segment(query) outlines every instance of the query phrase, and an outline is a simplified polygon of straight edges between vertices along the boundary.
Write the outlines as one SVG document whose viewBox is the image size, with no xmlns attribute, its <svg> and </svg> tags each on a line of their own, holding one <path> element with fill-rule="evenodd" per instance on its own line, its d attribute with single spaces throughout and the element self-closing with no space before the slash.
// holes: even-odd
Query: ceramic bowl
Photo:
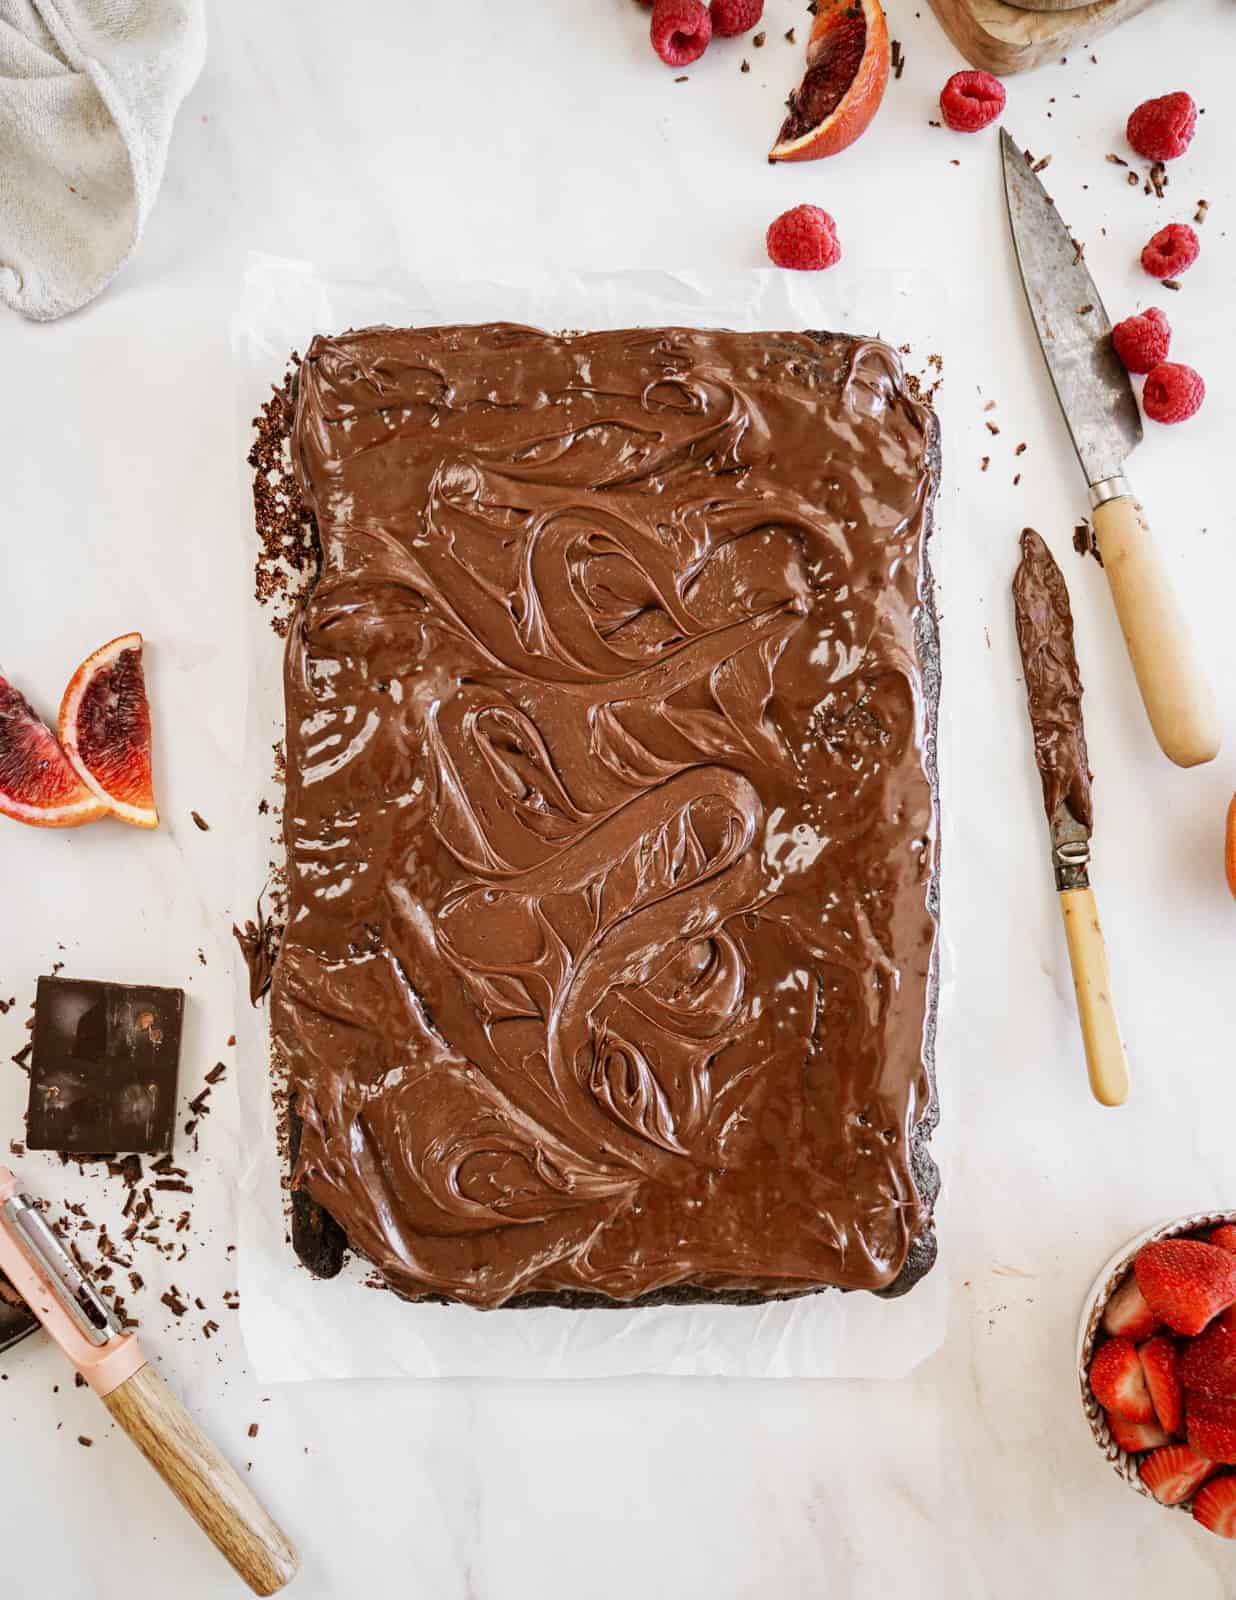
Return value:
<svg viewBox="0 0 1236 1600">
<path fill-rule="evenodd" d="M 1108 1301 L 1124 1281 L 1139 1250 L 1147 1243 L 1169 1238 L 1202 1234 L 1219 1225 L 1236 1223 L 1236 1211 L 1214 1211 L 1185 1216 L 1144 1231 L 1113 1254 L 1100 1270 L 1083 1304 L 1077 1337 L 1077 1370 L 1083 1411 L 1097 1447 L 1118 1475 L 1132 1488 L 1150 1500 L 1154 1499 L 1139 1477 L 1138 1468 L 1139 1457 L 1125 1452 L 1112 1438 L 1104 1412 L 1091 1391 L 1088 1376 L 1088 1369 Z M 1191 1501 L 1186 1501 L 1174 1510 L 1190 1511 Z"/>
</svg>

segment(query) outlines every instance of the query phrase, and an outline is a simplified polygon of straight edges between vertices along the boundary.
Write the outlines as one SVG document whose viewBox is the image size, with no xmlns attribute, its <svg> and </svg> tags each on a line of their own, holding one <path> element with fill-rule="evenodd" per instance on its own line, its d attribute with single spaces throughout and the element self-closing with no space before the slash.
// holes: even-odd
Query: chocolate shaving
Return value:
<svg viewBox="0 0 1236 1600">
<path fill-rule="evenodd" d="M 195 810 L 191 810 L 191 817 L 196 827 L 201 831 L 210 831 L 210 824 Z"/>
<path fill-rule="evenodd" d="M 256 1006 L 270 988 L 274 964 L 283 930 L 275 925 L 262 908 L 262 894 L 256 902 L 256 920 L 246 920 L 243 930 L 234 923 L 232 930 L 249 970 L 249 993 L 251 1005 Z"/>
<path fill-rule="evenodd" d="M 226 1073 L 226 1065 L 219 1061 L 210 1071 L 205 1074 L 205 1082 L 213 1086 L 223 1079 Z"/>
<path fill-rule="evenodd" d="M 1106 156 L 1106 160 L 1123 168 L 1127 168 L 1129 163 L 1118 154 L 1109 152 Z"/>
<path fill-rule="evenodd" d="M 178 1318 L 186 1314 L 189 1307 L 180 1297 L 173 1286 L 160 1297 L 162 1303 Z"/>
</svg>

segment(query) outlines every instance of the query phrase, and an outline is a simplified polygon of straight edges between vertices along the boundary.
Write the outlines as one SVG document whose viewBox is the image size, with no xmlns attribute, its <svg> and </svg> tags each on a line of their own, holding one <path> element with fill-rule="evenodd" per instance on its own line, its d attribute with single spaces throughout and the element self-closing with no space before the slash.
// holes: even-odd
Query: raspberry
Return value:
<svg viewBox="0 0 1236 1600">
<path fill-rule="evenodd" d="M 1188 224 L 1172 223 L 1158 231 L 1141 251 L 1141 261 L 1144 268 L 1151 276 L 1159 279 L 1174 278 L 1188 269 L 1196 260 L 1200 252 L 1200 242 L 1196 231 Z"/>
<path fill-rule="evenodd" d="M 804 204 L 790 209 L 776 218 L 767 230 L 766 243 L 769 257 L 777 267 L 800 270 L 818 270 L 833 266 L 840 260 L 841 252 L 833 218 L 819 207 Z"/>
<path fill-rule="evenodd" d="M 701 57 L 711 38 L 712 24 L 708 11 L 701 0 L 656 0 L 651 18 L 650 33 L 652 45 L 664 63 L 676 67 L 688 65 Z"/>
<path fill-rule="evenodd" d="M 1167 317 L 1159 308 L 1151 307 L 1143 313 L 1132 316 L 1116 324 L 1112 331 L 1113 342 L 1117 354 L 1128 371 L 1140 374 L 1148 373 L 1161 362 L 1165 361 L 1170 348 L 1171 330 Z"/>
<path fill-rule="evenodd" d="M 719 37 L 731 37 L 747 32 L 759 22 L 763 11 L 764 0 L 711 0 L 710 13 L 713 31 Z"/>
<path fill-rule="evenodd" d="M 950 129 L 961 132 L 976 132 L 986 127 L 1002 113 L 1006 100 L 1005 89 L 999 79 L 984 71 L 960 71 L 950 77 L 940 94 L 940 107 L 945 122 Z"/>
<path fill-rule="evenodd" d="M 1126 129 L 1128 142 L 1138 154 L 1151 161 L 1167 161 L 1183 155 L 1188 148 L 1196 128 L 1197 108 L 1190 94 L 1176 92 L 1141 103 L 1129 117 Z"/>
<path fill-rule="evenodd" d="M 1147 377 L 1143 392 L 1143 408 L 1147 416 L 1158 423 L 1172 424 L 1186 420 L 1195 414 L 1202 404 L 1205 394 L 1204 380 L 1194 369 L 1182 364 L 1164 361 L 1154 367 Z"/>
</svg>

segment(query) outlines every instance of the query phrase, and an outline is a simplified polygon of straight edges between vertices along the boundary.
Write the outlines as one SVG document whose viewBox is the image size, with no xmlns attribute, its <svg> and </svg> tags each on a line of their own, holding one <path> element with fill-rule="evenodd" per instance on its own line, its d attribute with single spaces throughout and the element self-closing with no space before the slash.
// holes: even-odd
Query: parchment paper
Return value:
<svg viewBox="0 0 1236 1600">
<path fill-rule="evenodd" d="M 319 1282 L 298 1263 L 287 1236 L 285 1164 L 278 1151 L 270 1079 L 267 1007 L 250 1008 L 244 966 L 237 961 L 237 1032 L 244 1145 L 239 1195 L 241 1321 L 251 1360 L 263 1381 L 336 1378 L 461 1376 L 579 1378 L 648 1374 L 688 1376 L 896 1378 L 937 1350 L 945 1330 L 946 1276 L 940 1264 L 906 1297 L 893 1301 L 832 1291 L 758 1307 L 659 1307 L 639 1309 L 477 1311 L 464 1306 L 418 1305 L 365 1285 L 366 1264 L 352 1259 L 337 1279 Z M 244 474 L 238 521 L 239 599 L 249 617 L 250 669 L 245 771 L 252 784 L 237 796 L 235 905 L 249 907 L 281 850 L 273 818 L 257 815 L 261 796 L 278 803 L 272 780 L 272 746 L 282 738 L 281 642 L 252 596 L 256 548 L 246 455 L 258 406 L 282 377 L 291 349 L 304 350 L 313 333 L 378 323 L 407 324 L 506 319 L 560 330 L 674 324 L 757 329 L 824 329 L 881 336 L 910 348 L 908 370 L 926 370 L 946 289 L 918 274 L 799 274 L 769 270 L 738 274 L 697 271 L 600 274 L 530 270 L 476 282 L 409 277 L 396 286 L 327 278 L 309 263 L 254 256 L 246 270 L 233 332 L 238 386 L 238 461 Z M 947 1055 L 953 994 L 947 927 L 949 807 L 943 806 L 944 904 L 937 1065 L 943 1121 L 932 1142 L 944 1183 L 936 1214 L 942 1254 L 948 1250 L 949 1084 Z M 953 518 L 947 392 L 939 395 L 945 480 L 936 504 L 932 557 L 938 591 L 946 594 L 950 524 Z M 955 740 L 949 712 L 946 618 L 939 754 L 945 794 Z"/>
</svg>

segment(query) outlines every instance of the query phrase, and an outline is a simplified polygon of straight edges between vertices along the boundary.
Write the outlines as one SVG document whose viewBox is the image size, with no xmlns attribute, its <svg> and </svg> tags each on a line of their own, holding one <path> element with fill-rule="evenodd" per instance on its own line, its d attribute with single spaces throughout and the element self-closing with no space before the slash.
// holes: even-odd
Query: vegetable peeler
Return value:
<svg viewBox="0 0 1236 1600">
<path fill-rule="evenodd" d="M 0 1272 L 51 1335 L 81 1375 L 223 1555 L 256 1594 L 267 1597 L 285 1586 L 299 1569 L 295 1550 L 230 1464 L 203 1433 L 154 1370 L 133 1333 L 123 1331 L 88 1276 L 67 1253 L 30 1195 L 23 1191 L 12 1171 L 0 1166 Z"/>
</svg>

